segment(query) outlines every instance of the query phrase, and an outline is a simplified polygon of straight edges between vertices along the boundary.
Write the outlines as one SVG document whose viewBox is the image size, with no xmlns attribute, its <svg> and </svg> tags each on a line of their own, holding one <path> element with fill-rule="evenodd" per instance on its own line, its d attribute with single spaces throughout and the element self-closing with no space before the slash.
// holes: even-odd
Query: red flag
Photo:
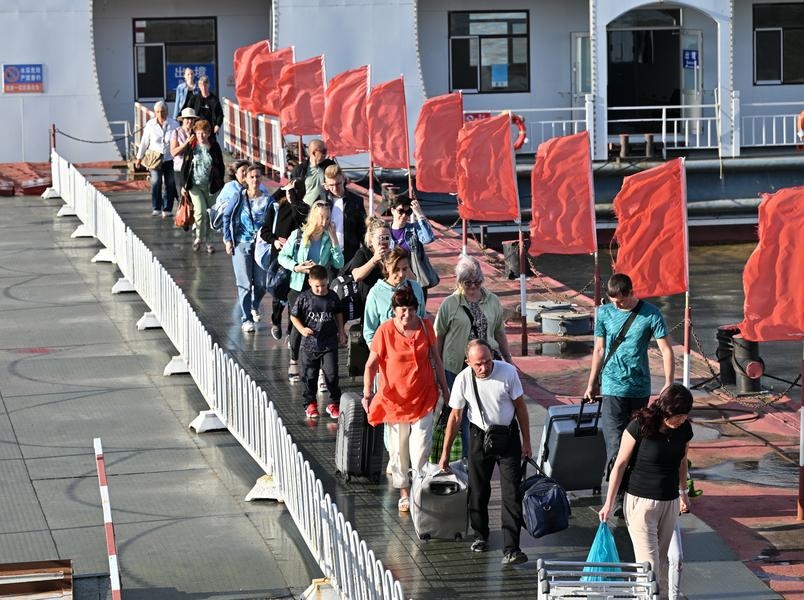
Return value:
<svg viewBox="0 0 804 600">
<path fill-rule="evenodd" d="M 350 155 L 368 151 L 369 142 L 368 127 L 366 112 L 368 89 L 368 66 L 363 66 L 339 74 L 331 79 L 325 95 L 325 107 L 323 119 L 323 139 L 330 155 L 339 156 Z"/>
<path fill-rule="evenodd" d="M 618 222 L 615 233 L 619 245 L 614 272 L 628 274 L 634 284 L 634 295 L 641 297 L 652 297 L 678 294 L 688 290 L 686 199 L 686 185 L 683 159 L 676 159 L 662 165 L 624 179 L 622 188 L 613 201 Z"/>
<path fill-rule="evenodd" d="M 463 123 L 463 109 L 461 93 L 451 93 L 428 99 L 422 105 L 414 135 L 414 158 L 416 165 L 416 186 L 419 190 L 427 192 L 455 193 L 457 189 L 455 155 L 456 157 L 458 134 Z"/>
<path fill-rule="evenodd" d="M 404 85 L 403 77 L 377 85 L 372 89 L 367 105 L 367 113 L 370 153 L 372 162 L 377 166 L 387 168 L 401 168 L 406 169 L 410 167 L 407 127 L 407 118 Z"/>
<path fill-rule="evenodd" d="M 462 219 L 484 221 L 501 221 L 518 220 L 520 215 L 509 114 L 505 113 L 496 117 L 466 123 L 458 134 L 456 160 L 459 203 L 458 208 L 459 215 Z"/>
<path fill-rule="evenodd" d="M 300 135 L 320 135 L 324 110 L 324 97 L 323 56 L 319 56 L 282 67 L 278 84 L 280 92 L 280 120 L 283 135 L 295 134 Z"/>
<path fill-rule="evenodd" d="M 535 256 L 544 253 L 567 254 L 581 254 L 595 252 L 597 244 L 596 240 L 592 167 L 588 132 L 584 131 L 578 134 L 550 139 L 539 146 L 531 177 L 532 197 L 532 216 L 530 242 L 530 254 Z"/>
<path fill-rule="evenodd" d="M 235 49 L 234 58 L 233 57 L 235 82 L 235 91 L 239 106 L 246 110 L 252 111 L 251 96 L 253 81 L 251 73 L 251 61 L 254 56 L 263 53 L 270 53 L 270 44 L 268 40 L 263 40 L 253 44 Z"/>
<path fill-rule="evenodd" d="M 251 92 L 251 105 L 255 113 L 274 115 L 280 115 L 280 93 L 278 83 L 283 66 L 293 64 L 294 52 L 292 47 L 277 50 L 271 53 L 261 53 L 252 59 L 251 68 L 253 85 Z"/>
<path fill-rule="evenodd" d="M 753 341 L 804 340 L 804 236 L 804 186 L 779 190 L 773 194 L 764 194 L 758 210 L 759 222 L 759 243 L 748 259 L 743 274 L 743 283 L 745 294 L 744 319 L 740 326 L 743 337 Z"/>
</svg>

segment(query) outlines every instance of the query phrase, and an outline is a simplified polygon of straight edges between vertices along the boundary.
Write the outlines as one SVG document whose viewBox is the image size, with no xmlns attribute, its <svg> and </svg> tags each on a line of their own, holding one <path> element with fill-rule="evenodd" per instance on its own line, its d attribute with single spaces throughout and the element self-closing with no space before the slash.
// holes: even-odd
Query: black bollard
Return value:
<svg viewBox="0 0 804 600">
<path fill-rule="evenodd" d="M 733 337 L 733 346 L 732 363 L 736 374 L 737 394 L 753 394 L 761 391 L 761 377 L 764 372 L 764 362 L 760 357 L 758 351 L 758 342 L 750 341 L 738 334 Z"/>
<path fill-rule="evenodd" d="M 723 386 L 736 384 L 736 373 L 732 364 L 733 346 L 733 337 L 741 332 L 737 325 L 724 325 L 717 328 L 716 337 L 718 343 L 716 351 L 716 357 L 719 362 L 720 370 L 719 376 L 720 381 Z"/>
</svg>

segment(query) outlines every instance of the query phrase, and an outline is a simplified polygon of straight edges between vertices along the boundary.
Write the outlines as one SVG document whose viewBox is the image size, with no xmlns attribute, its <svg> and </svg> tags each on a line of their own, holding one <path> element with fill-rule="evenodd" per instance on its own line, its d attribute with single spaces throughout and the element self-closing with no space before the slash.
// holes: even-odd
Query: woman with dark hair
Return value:
<svg viewBox="0 0 804 600">
<path fill-rule="evenodd" d="M 668 595 L 668 551 L 678 518 L 681 497 L 687 505 L 687 459 L 688 445 L 694 434 L 688 418 L 693 402 L 691 392 L 681 384 L 675 383 L 665 388 L 654 403 L 636 413 L 623 434 L 619 451 L 612 469 L 606 501 L 599 513 L 600 521 L 606 521 L 611 513 L 617 492 L 629 468 L 631 473 L 625 483 L 625 518 L 637 562 L 649 561 L 659 580 L 660 596 L 666 599 Z"/>
<path fill-rule="evenodd" d="M 402 247 L 411 254 L 416 253 L 419 258 L 419 263 L 426 259 L 426 251 L 424 246 L 431 243 L 435 238 L 433 231 L 417 199 L 404 196 L 394 196 L 390 203 L 392 221 L 390 230 L 392 247 Z M 422 274 L 414 272 L 415 270 L 411 265 L 411 271 L 417 279 L 421 279 Z M 427 297 L 427 288 L 423 289 L 425 301 Z"/>
<path fill-rule="evenodd" d="M 449 394 L 442 364 L 435 347 L 435 335 L 431 322 L 418 316 L 419 300 L 410 287 L 404 286 L 394 292 L 391 301 L 393 317 L 379 326 L 371 343 L 371 350 L 364 372 L 364 391 L 362 401 L 371 425 L 385 423 L 393 487 L 401 490 L 397 508 L 402 512 L 409 512 L 409 470 L 419 471 L 424 465 L 430 452 L 434 408 L 438 400 L 439 388 L 446 398 Z M 372 391 L 372 384 L 379 370 L 380 380 L 376 396 Z"/>
</svg>

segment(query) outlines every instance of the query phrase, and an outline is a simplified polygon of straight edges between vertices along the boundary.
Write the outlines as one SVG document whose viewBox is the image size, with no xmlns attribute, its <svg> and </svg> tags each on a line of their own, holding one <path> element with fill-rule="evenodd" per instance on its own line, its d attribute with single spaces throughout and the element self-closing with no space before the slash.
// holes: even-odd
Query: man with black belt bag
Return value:
<svg viewBox="0 0 804 600">
<path fill-rule="evenodd" d="M 522 507 L 518 492 L 521 475 L 522 458 L 531 456 L 529 421 L 521 384 L 515 367 L 505 362 L 493 360 L 491 346 L 483 339 L 474 339 L 468 344 L 466 353 L 468 366 L 458 374 L 451 392 L 449 404 L 451 409 L 446 428 L 444 445 L 439 465 L 443 470 L 447 470 L 452 443 L 459 430 L 464 407 L 468 406 L 470 425 L 470 440 L 468 457 L 469 485 L 469 512 L 470 522 L 475 534 L 475 540 L 471 546 L 472 552 L 484 552 L 488 550 L 489 528 L 488 509 L 494 465 L 499 465 L 502 500 L 503 566 L 520 564 L 529 560 L 519 547 Z"/>
</svg>

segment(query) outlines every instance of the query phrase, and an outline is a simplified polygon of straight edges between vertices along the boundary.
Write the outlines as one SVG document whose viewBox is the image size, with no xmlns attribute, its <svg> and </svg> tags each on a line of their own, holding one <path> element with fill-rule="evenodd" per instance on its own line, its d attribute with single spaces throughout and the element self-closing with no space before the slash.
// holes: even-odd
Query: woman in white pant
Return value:
<svg viewBox="0 0 804 600">
<path fill-rule="evenodd" d="M 625 518 L 637 562 L 649 561 L 659 581 L 660 598 L 668 598 L 668 553 L 679 515 L 680 494 L 687 503 L 685 485 L 687 480 L 687 457 L 688 445 L 693 435 L 692 428 L 687 419 L 692 406 L 692 394 L 682 384 L 672 384 L 663 390 L 655 402 L 637 412 L 624 433 L 611 475 L 606 502 L 599 512 L 600 519 L 605 522 L 610 515 L 616 494 L 630 465 L 630 474 L 625 485 Z"/>
<path fill-rule="evenodd" d="M 449 392 L 441 360 L 435 347 L 436 339 L 431 322 L 418 316 L 418 299 L 409 286 L 402 286 L 394 292 L 391 301 L 393 316 L 378 327 L 371 343 L 371 352 L 365 368 L 364 379 L 363 405 L 368 414 L 368 420 L 371 425 L 386 424 L 393 487 L 400 490 L 399 510 L 406 513 L 409 509 L 409 470 L 420 471 L 431 451 L 433 412 L 438 400 L 439 386 L 446 399 Z M 372 384 L 378 371 L 381 375 L 376 397 L 372 392 Z"/>
</svg>

